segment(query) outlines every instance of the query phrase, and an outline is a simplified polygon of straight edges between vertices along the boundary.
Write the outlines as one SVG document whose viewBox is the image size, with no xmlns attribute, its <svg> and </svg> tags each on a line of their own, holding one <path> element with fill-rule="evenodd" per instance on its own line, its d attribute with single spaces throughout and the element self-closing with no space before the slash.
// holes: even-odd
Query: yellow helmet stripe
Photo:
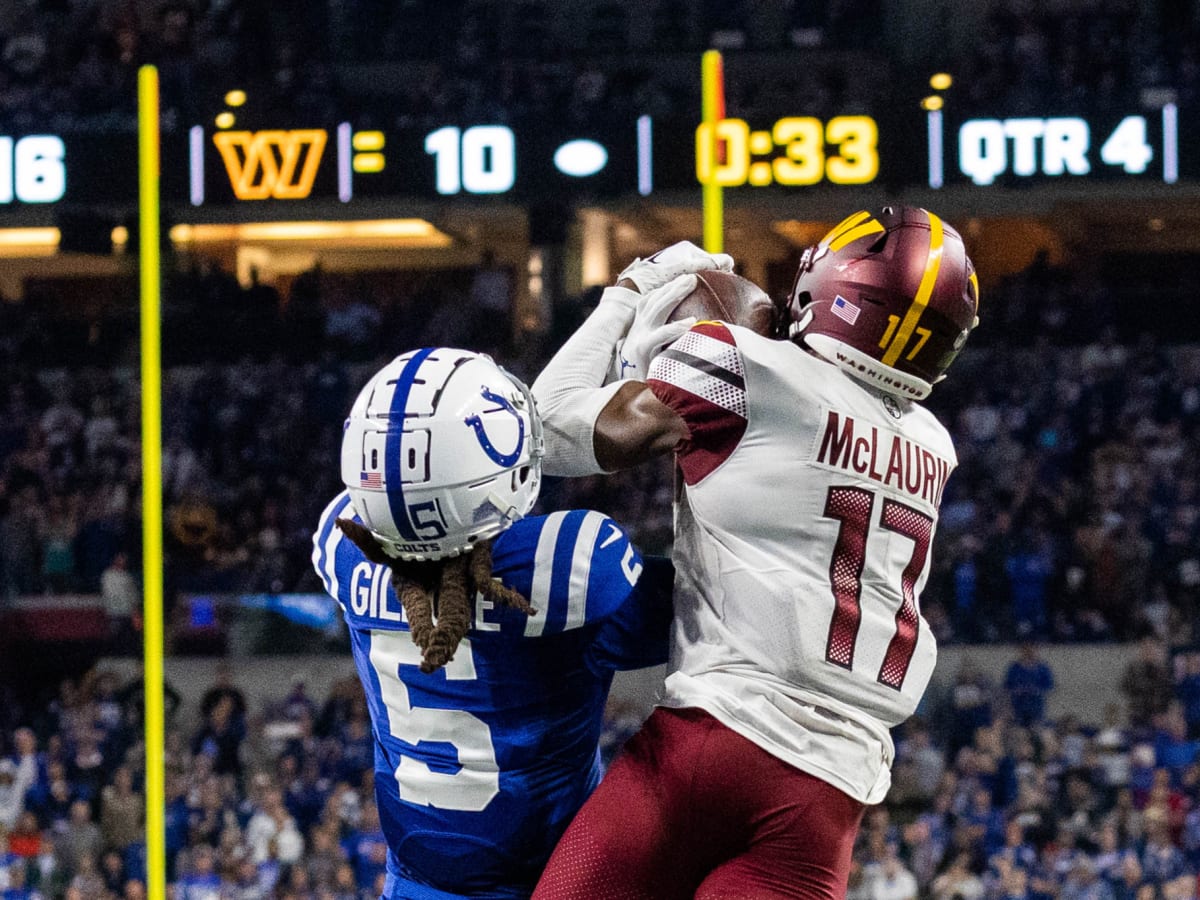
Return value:
<svg viewBox="0 0 1200 900">
<path fill-rule="evenodd" d="M 935 214 L 925 211 L 929 219 L 930 229 L 930 245 L 923 274 L 915 296 L 882 360 L 885 365 L 894 365 L 914 331 L 919 320 L 931 297 L 938 275 L 943 254 L 943 241 L 944 231 L 942 221 Z"/>
<path fill-rule="evenodd" d="M 847 245 L 861 238 L 874 233 L 884 232 L 884 226 L 876 219 L 872 218 L 868 221 L 858 225 L 842 233 L 829 243 L 829 249 L 833 252 L 838 251 Z"/>
<path fill-rule="evenodd" d="M 869 211 L 862 210 L 851 214 L 845 218 L 831 229 L 826 235 L 822 242 L 825 242 L 833 238 L 841 231 L 850 228 L 866 219 L 870 215 Z"/>
<path fill-rule="evenodd" d="M 819 245 L 828 247 L 844 233 L 867 219 L 871 214 L 867 211 L 859 211 L 848 216 L 830 230 L 821 241 Z"/>
</svg>

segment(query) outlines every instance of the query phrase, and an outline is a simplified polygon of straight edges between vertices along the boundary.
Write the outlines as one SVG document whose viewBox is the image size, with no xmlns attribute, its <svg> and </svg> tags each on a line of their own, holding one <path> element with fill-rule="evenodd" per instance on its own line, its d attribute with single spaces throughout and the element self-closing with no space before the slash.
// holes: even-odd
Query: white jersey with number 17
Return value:
<svg viewBox="0 0 1200 900">
<path fill-rule="evenodd" d="M 888 729 L 912 715 L 931 677 L 937 655 L 934 637 L 920 614 L 919 595 L 929 573 L 931 546 L 941 494 L 957 459 L 948 432 L 926 409 L 868 386 L 790 342 L 770 340 L 738 326 L 701 322 L 654 359 L 649 372 L 649 388 L 685 420 L 691 434 L 675 451 L 684 482 L 676 507 L 676 617 L 664 706 L 699 707 L 771 753 L 866 803 L 879 803 L 888 791 L 893 748 Z"/>
</svg>

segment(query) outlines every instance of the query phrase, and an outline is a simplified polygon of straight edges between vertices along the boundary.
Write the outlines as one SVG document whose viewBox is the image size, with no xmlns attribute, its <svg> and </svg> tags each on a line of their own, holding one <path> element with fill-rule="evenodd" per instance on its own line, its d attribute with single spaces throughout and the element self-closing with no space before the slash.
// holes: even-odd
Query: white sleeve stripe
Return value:
<svg viewBox="0 0 1200 900">
<path fill-rule="evenodd" d="M 653 378 L 684 390 L 743 418 L 747 418 L 746 391 L 731 384 L 679 361 L 660 355 L 654 361 L 650 374 Z"/>
<path fill-rule="evenodd" d="M 697 357 L 722 368 L 738 376 L 744 376 L 744 369 L 741 354 L 736 345 L 712 337 L 697 331 L 693 330 L 684 334 L 671 346 L 675 349 Z"/>
<path fill-rule="evenodd" d="M 527 618 L 524 632 L 526 636 L 537 637 L 543 633 L 549 614 L 549 606 L 555 550 L 559 533 L 566 516 L 566 512 L 556 512 L 547 516 L 542 526 L 535 552 L 533 573 L 529 601 L 532 606 L 538 610 L 538 614 Z"/>
<path fill-rule="evenodd" d="M 340 586 L 336 572 L 336 555 L 338 546 L 343 538 L 341 530 L 335 527 L 326 545 L 327 556 L 325 561 L 326 583 L 328 593 L 340 602 Z"/>
<path fill-rule="evenodd" d="M 349 492 L 343 491 L 328 504 L 319 521 L 318 529 L 314 534 L 312 559 L 314 567 L 321 578 L 326 591 L 334 598 L 338 599 L 338 582 L 336 572 L 336 550 L 343 536 L 340 530 L 336 528 L 335 520 L 340 517 L 350 503 Z"/>
<path fill-rule="evenodd" d="M 595 545 L 602 525 L 607 517 L 600 513 L 589 510 L 580 524 L 574 547 L 568 591 L 568 607 L 564 630 L 582 627 L 586 620 L 586 609 L 589 579 Z"/>
</svg>

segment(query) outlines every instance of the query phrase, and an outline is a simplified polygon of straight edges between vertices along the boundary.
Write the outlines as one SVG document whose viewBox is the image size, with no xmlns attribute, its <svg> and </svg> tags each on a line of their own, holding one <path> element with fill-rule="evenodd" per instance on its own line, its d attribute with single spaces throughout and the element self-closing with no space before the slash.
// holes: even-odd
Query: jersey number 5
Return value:
<svg viewBox="0 0 1200 900">
<path fill-rule="evenodd" d="M 407 688 L 399 675 L 399 666 L 420 666 L 421 652 L 407 631 L 376 631 L 371 633 L 370 659 L 379 679 L 381 697 L 387 709 L 389 730 L 393 738 L 415 747 L 422 742 L 448 743 L 456 749 L 460 768 L 452 773 L 435 771 L 415 756 L 402 755 L 395 772 L 401 800 L 414 804 L 452 810 L 482 811 L 499 792 L 499 773 L 489 725 L 467 711 L 412 706 Z M 453 658 L 437 677 L 452 679 L 474 679 L 476 675 L 470 641 L 464 638 Z"/>
<path fill-rule="evenodd" d="M 826 660 L 847 669 L 852 668 L 855 647 L 862 615 L 861 606 L 862 575 L 867 556 L 867 546 L 875 493 L 858 487 L 830 487 L 823 515 L 838 521 L 840 525 L 830 568 L 830 580 L 835 606 L 829 630 Z M 896 628 L 885 655 L 877 677 L 880 683 L 900 691 L 916 646 L 919 619 L 917 610 L 915 586 L 926 565 L 934 521 L 921 512 L 890 498 L 884 498 L 880 518 L 881 528 L 903 535 L 913 541 L 912 555 L 901 574 L 901 604 L 895 616 Z"/>
</svg>

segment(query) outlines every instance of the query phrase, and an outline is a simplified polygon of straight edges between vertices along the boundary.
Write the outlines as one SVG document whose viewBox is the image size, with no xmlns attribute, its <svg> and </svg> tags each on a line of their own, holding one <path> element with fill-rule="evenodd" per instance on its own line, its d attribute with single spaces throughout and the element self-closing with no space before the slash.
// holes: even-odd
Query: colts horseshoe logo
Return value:
<svg viewBox="0 0 1200 900">
<path fill-rule="evenodd" d="M 517 421 L 519 430 L 517 444 L 511 453 L 505 454 L 498 451 L 489 439 L 479 415 L 469 416 L 463 421 L 474 429 L 476 437 L 487 456 L 498 465 L 504 467 L 512 466 L 519 458 L 524 445 L 525 429 L 524 421 L 514 406 L 504 397 L 491 391 L 485 386 L 481 388 L 482 397 L 499 405 L 494 409 L 489 409 L 484 412 L 497 412 L 503 410 L 512 414 Z"/>
</svg>

